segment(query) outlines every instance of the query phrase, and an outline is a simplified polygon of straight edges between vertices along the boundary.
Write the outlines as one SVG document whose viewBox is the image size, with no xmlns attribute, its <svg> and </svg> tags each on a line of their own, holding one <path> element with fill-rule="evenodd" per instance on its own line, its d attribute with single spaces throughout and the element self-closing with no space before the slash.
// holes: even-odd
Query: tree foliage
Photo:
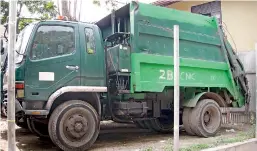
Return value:
<svg viewBox="0 0 257 151">
<path fill-rule="evenodd" d="M 78 0 L 72 0 L 73 6 L 73 13 L 71 10 L 72 6 L 71 8 L 71 1 L 65 0 L 58 0 L 58 6 L 57 6 L 59 10 L 61 15 L 64 16 L 65 16 L 69 19 L 67 20 L 76 21 L 80 19 L 77 19 L 76 13 L 77 9 L 76 7 L 78 6 L 77 1 Z"/>
<path fill-rule="evenodd" d="M 93 0 L 93 4 L 97 5 L 98 6 L 104 5 L 107 9 L 108 10 L 113 10 L 117 9 L 118 4 L 117 6 L 117 4 L 120 3 L 122 3 L 116 0 Z"/>
<path fill-rule="evenodd" d="M 0 10 L 2 14 L 1 23 L 2 24 L 6 23 L 7 21 L 7 16 L 9 16 L 9 2 L 7 1 L 1 1 L 1 6 Z"/>
<path fill-rule="evenodd" d="M 56 10 L 56 6 L 55 6 L 53 1 L 38 0 L 38 1 L 31 0 L 31 1 L 22 0 L 18 0 L 17 15 L 18 20 L 18 24 L 19 30 L 23 29 L 28 23 L 30 23 L 35 20 L 41 20 L 52 19 L 50 18 L 57 16 L 55 15 L 59 13 Z M 1 24 L 4 24 L 8 22 L 9 10 L 9 1 L 1 1 L 1 7 L 0 9 L 2 13 L 1 22 Z M 27 7 L 30 13 L 35 14 L 39 15 L 38 16 L 37 18 L 24 18 L 20 17 L 21 13 L 23 7 Z"/>
</svg>

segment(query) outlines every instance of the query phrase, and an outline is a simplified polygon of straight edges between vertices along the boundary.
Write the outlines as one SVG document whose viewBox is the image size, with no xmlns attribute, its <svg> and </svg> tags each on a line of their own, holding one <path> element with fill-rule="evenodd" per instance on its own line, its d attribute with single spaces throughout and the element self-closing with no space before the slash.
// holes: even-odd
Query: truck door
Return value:
<svg viewBox="0 0 257 151">
<path fill-rule="evenodd" d="M 80 26 L 80 43 L 82 48 L 81 49 L 81 84 L 85 86 L 105 86 L 105 76 L 104 72 L 105 68 L 104 59 L 105 61 L 104 54 L 103 41 L 100 35 L 99 28 L 94 25 L 89 24 L 85 24 L 85 26 Z"/>
<path fill-rule="evenodd" d="M 60 88 L 67 85 L 72 86 L 80 86 L 80 59 L 78 31 L 78 25 L 74 23 L 68 23 L 56 21 L 57 22 L 43 22 L 39 24 L 32 36 L 27 53 L 26 59 L 25 72 L 25 96 L 26 100 L 35 100 L 46 101 L 51 94 Z"/>
</svg>

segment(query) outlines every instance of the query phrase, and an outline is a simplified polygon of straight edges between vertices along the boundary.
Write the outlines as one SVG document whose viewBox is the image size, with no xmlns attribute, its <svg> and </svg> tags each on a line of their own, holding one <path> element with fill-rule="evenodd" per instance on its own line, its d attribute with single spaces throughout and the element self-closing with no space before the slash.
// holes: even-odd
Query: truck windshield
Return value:
<svg viewBox="0 0 257 151">
<path fill-rule="evenodd" d="M 23 59 L 23 55 L 19 55 L 22 54 L 24 54 L 28 43 L 29 41 L 30 36 L 34 27 L 36 23 L 32 23 L 28 25 L 18 34 L 17 39 L 15 46 L 15 63 L 20 63 Z"/>
</svg>

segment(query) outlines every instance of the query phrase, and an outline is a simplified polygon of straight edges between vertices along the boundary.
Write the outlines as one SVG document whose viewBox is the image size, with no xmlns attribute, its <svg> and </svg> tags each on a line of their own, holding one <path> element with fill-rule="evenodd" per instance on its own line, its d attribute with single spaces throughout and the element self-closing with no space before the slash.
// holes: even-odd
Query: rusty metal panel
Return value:
<svg viewBox="0 0 257 151">
<path fill-rule="evenodd" d="M 228 124 L 233 124 L 246 123 L 250 123 L 251 121 L 251 114 L 246 114 L 245 109 L 243 108 L 221 108 L 222 116 L 222 123 L 223 125 Z"/>
</svg>

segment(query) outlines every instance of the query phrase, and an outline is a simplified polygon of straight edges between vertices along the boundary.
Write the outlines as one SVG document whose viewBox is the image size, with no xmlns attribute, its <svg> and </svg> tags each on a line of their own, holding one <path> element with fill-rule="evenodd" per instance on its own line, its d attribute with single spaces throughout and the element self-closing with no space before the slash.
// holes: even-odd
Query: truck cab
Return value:
<svg viewBox="0 0 257 151">
<path fill-rule="evenodd" d="M 26 118 L 34 115 L 38 118 L 47 116 L 51 112 L 53 111 L 53 106 L 58 106 L 65 99 L 74 98 L 72 99 L 93 98 L 91 102 L 93 106 L 99 109 L 98 112 L 100 112 L 100 105 L 93 100 L 100 98 L 99 94 L 93 93 L 88 94 L 89 96 L 82 95 L 79 88 L 83 88 L 83 91 L 98 92 L 106 92 L 105 81 L 104 48 L 100 30 L 96 25 L 87 23 L 58 20 L 50 20 L 48 21 L 34 22 L 25 27 L 18 35 L 15 47 L 15 68 L 16 90 L 16 124 L 25 128 L 28 123 L 32 123 L 34 124 L 27 127 L 31 128 L 36 127 L 31 118 Z M 6 104 L 8 94 L 7 93 L 7 72 L 4 72 L 4 76 L 2 80 L 4 84 L 3 89 L 3 100 Z M 65 91 L 69 91 L 71 93 L 66 93 L 65 96 L 59 97 L 59 102 L 52 103 L 54 100 Z M 49 101 L 52 95 L 53 101 Z M 79 89 L 74 90 L 75 87 Z"/>
<path fill-rule="evenodd" d="M 98 86 L 100 87 L 105 85 L 104 62 L 104 57 L 103 44 L 100 31 L 97 26 L 84 23 L 57 21 L 47 21 L 34 24 L 29 40 L 22 55 L 17 54 L 20 58 L 17 63 L 16 76 L 16 80 L 23 84 L 26 91 L 17 96 L 18 99 L 26 98 L 25 104 L 31 104 L 26 106 L 25 110 L 33 110 L 33 106 L 43 107 L 52 93 L 62 87 L 67 86 L 80 86 L 84 85 L 91 86 Z M 37 105 L 32 104 L 34 100 Z"/>
</svg>

